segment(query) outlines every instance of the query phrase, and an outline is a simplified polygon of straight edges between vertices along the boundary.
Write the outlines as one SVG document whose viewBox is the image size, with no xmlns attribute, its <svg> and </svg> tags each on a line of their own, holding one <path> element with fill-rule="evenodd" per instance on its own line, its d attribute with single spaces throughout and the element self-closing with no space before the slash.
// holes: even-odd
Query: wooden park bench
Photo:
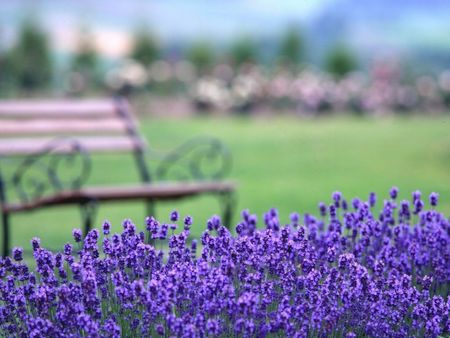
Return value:
<svg viewBox="0 0 450 338">
<path fill-rule="evenodd" d="M 174 200 L 204 194 L 210 194 L 218 197 L 221 203 L 224 225 L 229 226 L 232 217 L 234 184 L 222 179 L 229 172 L 231 165 L 230 153 L 217 139 L 204 137 L 192 139 L 174 150 L 160 157 L 155 167 L 150 168 L 148 159 L 149 151 L 145 139 L 139 134 L 136 121 L 133 117 L 126 99 L 120 97 L 112 99 L 88 100 L 9 101 L 0 101 L 0 204 L 2 219 L 3 255 L 9 255 L 10 246 L 10 214 L 31 211 L 41 208 L 71 204 L 79 205 L 82 215 L 85 234 L 92 227 L 98 202 L 129 200 L 144 200 L 148 215 L 154 215 L 155 202 L 162 200 Z M 131 185 L 85 186 L 92 167 L 91 156 L 95 152 L 131 152 L 141 182 Z M 13 168 L 7 172 L 2 168 L 7 165 Z"/>
</svg>

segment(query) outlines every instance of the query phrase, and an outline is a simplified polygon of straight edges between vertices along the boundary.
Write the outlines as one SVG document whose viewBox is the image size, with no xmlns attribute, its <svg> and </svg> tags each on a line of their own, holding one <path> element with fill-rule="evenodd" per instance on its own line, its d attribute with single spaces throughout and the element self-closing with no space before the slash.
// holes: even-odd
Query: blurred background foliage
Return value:
<svg viewBox="0 0 450 338">
<path fill-rule="evenodd" d="M 341 78 L 353 71 L 355 71 L 358 67 L 357 61 L 354 56 L 346 46 L 342 44 L 338 44 L 331 49 L 328 53 L 326 57 L 325 69 L 331 74 L 337 78 Z"/>
<path fill-rule="evenodd" d="M 261 114 L 287 112 L 307 116 L 321 115 L 325 112 L 349 112 L 374 115 L 410 112 L 423 114 L 448 111 L 450 100 L 450 73 L 443 62 L 439 69 L 421 73 L 414 67 L 408 66 L 407 57 L 375 57 L 369 62 L 361 58 L 361 51 L 353 48 L 348 41 L 340 39 L 331 40 L 318 57 L 314 42 L 305 37 L 307 30 L 301 23 L 286 22 L 283 28 L 270 38 L 242 32 L 225 41 L 216 40 L 207 34 L 181 43 L 169 43 L 155 33 L 147 22 L 136 19 L 133 27 L 125 32 L 129 40 L 124 51 L 112 57 L 103 49 L 114 48 L 115 38 L 103 41 L 96 30 L 90 27 L 89 20 L 83 20 L 83 25 L 71 25 L 72 43 L 61 63 L 57 45 L 52 44 L 52 32 L 46 31 L 36 14 L 23 16 L 9 44 L 3 43 L 0 53 L 0 97 L 65 96 L 83 96 L 124 94 L 142 101 L 158 101 L 165 97 L 171 102 L 166 114 L 178 116 L 200 112 Z"/>
<path fill-rule="evenodd" d="M 11 23 L 0 32 L 4 37 L 0 46 L 0 97 L 67 96 L 83 96 L 123 94 L 144 102 L 162 102 L 168 115 L 191 115 L 196 113 L 277 114 L 287 112 L 302 116 L 314 116 L 326 113 L 349 113 L 375 115 L 398 113 L 431 114 L 448 111 L 450 103 L 450 58 L 445 58 L 448 42 L 440 42 L 438 27 L 443 31 L 448 28 L 440 16 L 411 41 L 401 35 L 404 27 L 393 24 L 395 18 L 412 18 L 425 23 L 411 14 L 421 10 L 427 19 L 437 11 L 417 3 L 407 10 L 398 4 L 383 12 L 372 0 L 364 7 L 355 4 L 349 7 L 352 0 L 317 1 L 314 15 L 298 15 L 301 5 L 285 4 L 286 11 L 292 8 L 292 13 L 278 18 L 276 30 L 263 8 L 274 10 L 272 1 L 261 1 L 261 8 L 253 8 L 262 18 L 252 16 L 252 11 L 235 3 L 236 12 L 228 12 L 227 21 L 213 23 L 213 18 L 226 9 L 210 13 L 210 21 L 191 11 L 194 6 L 200 13 L 207 5 L 197 8 L 198 4 L 177 6 L 191 13 L 191 18 L 178 21 L 173 18 L 171 31 L 161 33 L 170 22 L 159 21 L 155 11 L 136 0 L 124 5 L 110 7 L 110 12 L 121 12 L 130 20 L 110 23 L 100 16 L 98 22 L 91 19 L 105 8 L 102 1 L 86 1 L 79 4 L 52 5 L 47 1 L 29 2 L 22 0 L 3 8 L 13 19 L 2 16 L 2 20 Z M 338 3 L 350 10 L 347 14 L 331 15 Z M 243 15 L 242 28 L 226 35 L 235 20 L 240 20 Z M 63 15 L 54 28 L 47 22 L 55 13 Z M 371 18 L 362 29 L 355 13 Z M 383 31 L 382 22 L 393 31 Z M 95 5 L 91 14 L 87 9 L 89 5 Z M 440 8 L 448 6 L 436 0 Z M 19 15 L 17 9 L 28 8 Z M 182 36 L 186 30 L 189 38 Z"/>
<path fill-rule="evenodd" d="M 207 73 L 212 68 L 215 61 L 215 55 L 213 47 L 206 41 L 196 41 L 187 49 L 186 54 L 186 59 L 189 61 L 199 74 Z"/>
<path fill-rule="evenodd" d="M 304 62 L 305 47 L 303 38 L 298 27 L 293 25 L 288 27 L 285 33 L 281 38 L 280 49 L 278 57 L 280 62 L 287 65 L 287 66 L 294 67 L 300 63 L 300 62 Z"/>
<path fill-rule="evenodd" d="M 138 28 L 134 35 L 134 42 L 130 57 L 140 63 L 144 66 L 148 67 L 160 57 L 161 50 L 155 37 L 153 36 L 148 28 L 144 26 Z"/>
<path fill-rule="evenodd" d="M 78 35 L 78 39 L 76 49 L 71 58 L 69 69 L 70 90 L 76 94 L 84 90 L 94 90 L 102 85 L 99 56 L 95 49 L 93 42 L 92 34 L 87 28 L 81 27 Z"/>
<path fill-rule="evenodd" d="M 8 50 L 2 53 L 1 87 L 9 89 L 17 88 L 27 94 L 33 91 L 45 90 L 51 87 L 51 82 L 53 73 L 50 47 L 47 35 L 41 28 L 35 19 L 30 18 L 21 23 L 16 43 Z"/>
</svg>

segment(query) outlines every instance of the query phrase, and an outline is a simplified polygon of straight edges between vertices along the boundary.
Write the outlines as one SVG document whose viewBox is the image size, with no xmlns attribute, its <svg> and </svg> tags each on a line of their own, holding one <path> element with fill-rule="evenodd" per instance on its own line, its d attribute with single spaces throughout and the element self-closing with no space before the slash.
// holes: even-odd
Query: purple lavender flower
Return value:
<svg viewBox="0 0 450 338">
<path fill-rule="evenodd" d="M 409 220 L 410 218 L 410 214 L 409 201 L 405 200 L 403 200 L 400 205 L 400 216 L 406 218 L 404 219 Z"/>
<path fill-rule="evenodd" d="M 370 207 L 374 207 L 376 203 L 377 199 L 376 194 L 373 192 L 372 191 L 369 195 L 369 203 Z"/>
<path fill-rule="evenodd" d="M 219 216 L 215 215 L 211 218 L 211 221 L 214 229 L 216 230 L 220 227 L 221 223 L 221 220 Z"/>
<path fill-rule="evenodd" d="M 439 195 L 438 193 L 432 192 L 429 197 L 430 205 L 434 207 L 436 207 L 438 205 Z"/>
<path fill-rule="evenodd" d="M 174 212 L 173 210 L 170 215 L 170 219 L 173 223 L 174 222 L 178 221 L 179 217 L 179 216 L 178 212 L 174 210 Z"/>
<path fill-rule="evenodd" d="M 298 213 L 294 212 L 295 213 L 291 213 L 290 218 L 291 222 L 294 224 L 298 224 L 298 223 L 300 219 L 300 215 Z"/>
<path fill-rule="evenodd" d="M 207 324 L 206 322 L 206 327 L 208 334 L 212 336 L 216 336 L 219 335 L 220 331 L 220 329 L 219 322 L 215 319 L 208 319 Z"/>
<path fill-rule="evenodd" d="M 198 242 L 197 239 L 193 239 L 191 243 L 191 248 L 194 250 L 196 250 Z"/>
<path fill-rule="evenodd" d="M 72 254 L 72 250 L 73 248 L 71 244 L 70 243 L 66 243 L 64 246 L 64 253 L 66 256 L 70 256 Z"/>
<path fill-rule="evenodd" d="M 335 191 L 334 193 L 333 191 L 332 198 L 334 202 L 334 206 L 337 208 L 341 207 L 340 206 L 340 202 L 342 197 L 342 193 L 338 191 Z"/>
<path fill-rule="evenodd" d="M 157 235 L 159 228 L 159 222 L 154 219 L 154 217 L 147 217 L 145 221 L 146 223 L 146 230 L 150 233 L 151 237 L 151 238 L 155 238 Z"/>
<path fill-rule="evenodd" d="M 76 242 L 78 243 L 81 242 L 82 237 L 82 233 L 81 229 L 73 229 L 72 234 L 75 241 Z"/>
<path fill-rule="evenodd" d="M 169 227 L 169 225 L 164 223 L 164 224 L 161 225 L 159 235 L 159 239 L 163 240 L 167 238 L 168 231 Z"/>
<path fill-rule="evenodd" d="M 329 212 L 331 219 L 335 219 L 337 214 L 337 211 L 335 205 L 330 205 L 329 208 Z"/>
<path fill-rule="evenodd" d="M 190 227 L 192 225 L 193 221 L 192 217 L 190 216 L 186 216 L 184 220 L 184 225 Z"/>
<path fill-rule="evenodd" d="M 105 235 L 109 235 L 111 226 L 109 221 L 105 220 L 103 224 L 103 234 Z"/>
<path fill-rule="evenodd" d="M 32 246 L 33 250 L 34 251 L 35 251 L 40 248 L 40 239 L 36 237 L 34 237 L 31 241 Z"/>
<path fill-rule="evenodd" d="M 159 323 L 156 327 L 156 331 L 158 335 L 163 336 L 164 336 L 165 332 L 164 326 L 160 324 Z"/>
<path fill-rule="evenodd" d="M 397 198 L 399 191 L 399 189 L 398 188 L 394 186 L 394 187 L 391 188 L 390 193 L 390 197 L 395 200 Z"/>
<path fill-rule="evenodd" d="M 412 198 L 414 204 L 416 200 L 420 200 L 421 196 L 421 192 L 418 190 L 414 191 L 412 194 Z"/>
<path fill-rule="evenodd" d="M 416 199 L 414 203 L 415 211 L 414 209 L 414 214 L 417 214 L 421 212 L 424 206 L 424 204 L 422 200 L 418 199 L 417 200 Z"/>
<path fill-rule="evenodd" d="M 119 325 L 116 322 L 114 318 L 110 318 L 106 320 L 103 326 L 103 336 L 104 336 L 112 338 L 117 338 L 121 337 L 121 329 Z"/>
<path fill-rule="evenodd" d="M 14 260 L 18 262 L 22 261 L 23 259 L 23 249 L 19 247 L 14 247 L 12 251 Z"/>
<path fill-rule="evenodd" d="M 321 202 L 319 203 L 319 207 L 320 215 L 323 217 L 325 217 L 327 213 L 327 208 L 325 204 L 326 203 Z"/>
<path fill-rule="evenodd" d="M 348 210 L 348 204 L 346 200 L 344 198 L 342 201 L 342 208 L 344 211 Z"/>
<path fill-rule="evenodd" d="M 352 205 L 355 210 L 358 210 L 361 204 L 361 200 L 357 198 L 354 198 L 352 201 Z"/>
</svg>

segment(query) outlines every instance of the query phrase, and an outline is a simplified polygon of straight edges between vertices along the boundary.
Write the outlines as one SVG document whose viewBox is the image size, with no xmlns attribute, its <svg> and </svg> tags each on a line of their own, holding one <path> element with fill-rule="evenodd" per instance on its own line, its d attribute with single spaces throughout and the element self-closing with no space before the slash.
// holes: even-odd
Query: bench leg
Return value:
<svg viewBox="0 0 450 338">
<path fill-rule="evenodd" d="M 155 210 L 155 201 L 150 199 L 145 201 L 146 205 L 146 216 L 150 217 L 151 216 L 156 217 Z"/>
<path fill-rule="evenodd" d="M 6 257 L 7 256 L 10 254 L 9 239 L 10 235 L 9 230 L 9 214 L 7 213 L 2 213 L 2 221 L 3 235 L 3 247 L 2 256 Z"/>
<path fill-rule="evenodd" d="M 86 236 L 87 234 L 91 229 L 95 219 L 97 209 L 97 205 L 95 201 L 90 201 L 80 205 L 83 224 L 83 235 Z"/>
<path fill-rule="evenodd" d="M 231 230 L 232 224 L 232 220 L 234 212 L 236 201 L 236 197 L 234 193 L 233 192 L 229 192 L 222 195 L 221 196 L 221 202 L 223 210 L 223 223 L 226 228 L 230 230 Z"/>
</svg>

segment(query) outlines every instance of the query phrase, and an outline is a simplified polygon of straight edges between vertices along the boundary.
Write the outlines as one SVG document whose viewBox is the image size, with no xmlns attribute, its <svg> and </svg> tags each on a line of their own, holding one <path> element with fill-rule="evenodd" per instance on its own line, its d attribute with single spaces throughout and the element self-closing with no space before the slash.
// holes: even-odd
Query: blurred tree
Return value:
<svg viewBox="0 0 450 338">
<path fill-rule="evenodd" d="M 7 70 L 20 88 L 28 92 L 37 89 L 43 89 L 49 87 L 52 76 L 52 63 L 47 35 L 42 31 L 37 23 L 32 19 L 29 18 L 24 20 L 19 30 L 18 36 L 16 44 L 6 55 Z"/>
<path fill-rule="evenodd" d="M 94 38 L 87 28 L 80 28 L 79 39 L 76 53 L 73 55 L 70 68 L 72 72 L 76 73 L 75 77 L 82 78 L 85 84 L 81 84 L 83 88 L 78 88 L 81 90 L 90 87 L 94 87 L 98 85 L 100 80 L 99 67 L 99 59 L 98 54 L 95 48 L 95 43 Z"/>
<path fill-rule="evenodd" d="M 341 44 L 337 44 L 334 48 L 330 50 L 326 58 L 325 63 L 325 70 L 332 74 L 336 77 L 339 78 L 356 69 L 358 65 L 357 66 L 357 61 L 353 53 L 348 48 Z"/>
<path fill-rule="evenodd" d="M 1 95 L 2 97 L 6 90 L 10 89 L 11 87 L 11 75 L 9 61 L 9 60 L 7 52 L 8 51 L 0 50 L 0 97 Z"/>
<path fill-rule="evenodd" d="M 133 59 L 139 62 L 144 66 L 148 66 L 152 63 L 157 60 L 160 55 L 159 47 L 157 41 L 147 28 L 142 27 L 137 30 L 134 37 L 134 46 L 130 56 Z"/>
<path fill-rule="evenodd" d="M 253 40 L 249 37 L 242 37 L 237 40 L 234 43 L 231 47 L 230 54 L 231 59 L 235 66 L 239 66 L 245 63 L 253 63 L 258 61 L 258 49 Z"/>
<path fill-rule="evenodd" d="M 0 25 L 0 96 L 2 95 L 6 84 L 7 84 L 7 79 L 6 81 L 7 74 L 6 55 L 6 54 L 1 43 L 2 40 L 3 42 L 2 35 L 2 28 Z"/>
<path fill-rule="evenodd" d="M 214 62 L 215 57 L 213 48 L 209 43 L 202 41 L 193 43 L 186 52 L 186 57 L 194 66 L 197 70 L 201 72 L 206 70 L 212 66 Z"/>
<path fill-rule="evenodd" d="M 279 59 L 282 63 L 290 65 L 295 65 L 302 61 L 304 51 L 303 48 L 304 48 L 303 39 L 299 31 L 298 27 L 294 26 L 289 26 L 281 40 L 281 43 L 279 53 Z"/>
</svg>

